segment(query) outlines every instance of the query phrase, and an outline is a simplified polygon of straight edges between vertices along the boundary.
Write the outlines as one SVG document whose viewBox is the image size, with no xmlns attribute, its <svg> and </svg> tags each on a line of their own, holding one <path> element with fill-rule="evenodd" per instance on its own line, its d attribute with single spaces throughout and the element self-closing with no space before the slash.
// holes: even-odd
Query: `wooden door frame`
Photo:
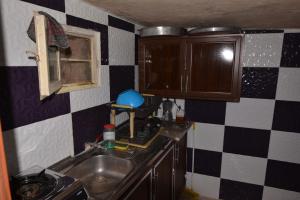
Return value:
<svg viewBox="0 0 300 200">
<path fill-rule="evenodd" d="M 3 134 L 1 126 L 1 120 L 0 122 L 0 178 L 0 199 L 11 200 L 11 196 L 10 189 L 9 180 L 7 171 L 7 167 L 5 151 L 4 147 Z"/>
</svg>

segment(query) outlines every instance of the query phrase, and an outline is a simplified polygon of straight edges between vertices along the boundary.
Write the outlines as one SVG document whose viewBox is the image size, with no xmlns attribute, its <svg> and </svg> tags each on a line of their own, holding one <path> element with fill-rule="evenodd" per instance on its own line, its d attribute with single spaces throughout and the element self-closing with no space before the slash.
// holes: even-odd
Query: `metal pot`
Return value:
<svg viewBox="0 0 300 200">
<path fill-rule="evenodd" d="M 169 36 L 177 36 L 184 35 L 186 33 L 186 29 L 177 27 L 165 26 L 153 26 L 155 27 L 150 27 L 144 28 L 140 30 L 140 35 L 141 37 L 154 36 L 164 36 L 162 35 Z"/>
<path fill-rule="evenodd" d="M 198 27 L 196 28 L 191 29 L 193 30 L 188 31 L 188 34 L 192 35 L 195 34 L 209 34 L 226 33 L 230 33 L 234 34 L 237 33 L 241 33 L 241 29 L 237 27 Z"/>
</svg>

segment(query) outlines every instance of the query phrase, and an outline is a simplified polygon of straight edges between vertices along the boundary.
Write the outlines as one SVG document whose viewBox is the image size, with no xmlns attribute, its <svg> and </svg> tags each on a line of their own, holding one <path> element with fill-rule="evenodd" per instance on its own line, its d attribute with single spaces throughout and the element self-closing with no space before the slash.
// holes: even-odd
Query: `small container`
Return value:
<svg viewBox="0 0 300 200">
<path fill-rule="evenodd" d="M 112 124 L 107 124 L 105 125 L 104 126 L 103 134 L 103 138 L 105 146 L 105 147 L 109 149 L 114 148 L 115 142 L 115 126 Z"/>
<path fill-rule="evenodd" d="M 179 106 L 176 112 L 176 123 L 179 124 L 184 124 L 185 122 L 185 115 L 184 117 L 185 114 L 183 109 Z"/>
</svg>

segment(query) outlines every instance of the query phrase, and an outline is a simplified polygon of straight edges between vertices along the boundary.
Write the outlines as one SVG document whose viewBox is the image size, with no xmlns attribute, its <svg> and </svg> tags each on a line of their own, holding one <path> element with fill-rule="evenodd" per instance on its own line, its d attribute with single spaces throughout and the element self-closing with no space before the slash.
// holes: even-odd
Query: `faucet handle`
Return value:
<svg viewBox="0 0 300 200">
<path fill-rule="evenodd" d="M 84 142 L 85 151 L 86 151 L 93 148 L 97 147 L 99 145 L 96 143 L 90 142 L 86 142 L 85 144 Z"/>
</svg>

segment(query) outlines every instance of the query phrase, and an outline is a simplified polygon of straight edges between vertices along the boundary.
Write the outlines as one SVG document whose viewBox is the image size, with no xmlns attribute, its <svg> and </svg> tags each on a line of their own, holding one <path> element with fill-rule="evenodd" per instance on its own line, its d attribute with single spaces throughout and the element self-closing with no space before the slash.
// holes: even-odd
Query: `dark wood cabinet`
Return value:
<svg viewBox="0 0 300 200">
<path fill-rule="evenodd" d="M 185 177 L 186 171 L 187 153 L 186 155 L 187 147 L 187 135 L 184 135 L 186 136 L 179 141 L 180 142 L 175 143 L 174 152 L 174 167 L 175 171 L 174 182 L 174 198 L 175 200 L 179 200 L 180 198 L 180 196 L 184 189 L 186 184 L 186 179 Z"/>
<path fill-rule="evenodd" d="M 151 170 L 147 172 L 144 177 L 143 177 L 135 184 L 134 185 L 133 189 L 131 189 L 127 192 L 126 193 L 124 198 L 121 199 L 128 200 L 152 200 L 152 170 Z"/>
<path fill-rule="evenodd" d="M 173 164 L 174 150 L 174 146 L 172 146 L 164 156 L 158 161 L 153 170 L 154 182 L 153 200 L 171 200 L 173 199 L 173 195 L 174 187 L 173 189 L 174 171 Z"/>
<path fill-rule="evenodd" d="M 173 142 L 165 148 L 163 153 L 153 160 L 151 167 L 143 176 L 130 186 L 130 190 L 129 188 L 120 199 L 125 200 L 178 200 L 182 191 L 185 187 L 186 161 L 187 135 L 183 139 L 178 142 Z"/>
<path fill-rule="evenodd" d="M 187 50 L 187 66 L 186 85 L 187 83 L 186 92 L 186 98 L 192 98 L 197 97 L 205 99 L 222 100 L 231 100 L 235 101 L 239 99 L 240 93 L 240 76 L 239 63 L 240 57 L 239 57 L 241 41 L 241 36 L 208 36 L 206 37 L 197 37 L 186 40 Z"/>
<path fill-rule="evenodd" d="M 167 97 L 182 98 L 189 98 L 213 100 L 217 100 L 238 101 L 240 94 L 241 71 L 240 66 L 240 54 L 242 35 L 212 35 L 208 36 L 196 36 L 174 37 L 161 37 L 141 38 L 139 45 L 140 86 L 141 92 L 159 95 Z"/>
<path fill-rule="evenodd" d="M 147 38 L 142 40 L 139 46 L 140 60 L 139 59 L 140 71 L 140 87 L 141 91 L 145 91 L 147 93 L 170 96 L 181 96 L 183 86 L 184 70 L 182 67 L 184 65 L 184 61 L 185 45 L 184 41 L 178 39 L 173 37 L 165 37 L 164 39 L 158 38 Z"/>
</svg>

